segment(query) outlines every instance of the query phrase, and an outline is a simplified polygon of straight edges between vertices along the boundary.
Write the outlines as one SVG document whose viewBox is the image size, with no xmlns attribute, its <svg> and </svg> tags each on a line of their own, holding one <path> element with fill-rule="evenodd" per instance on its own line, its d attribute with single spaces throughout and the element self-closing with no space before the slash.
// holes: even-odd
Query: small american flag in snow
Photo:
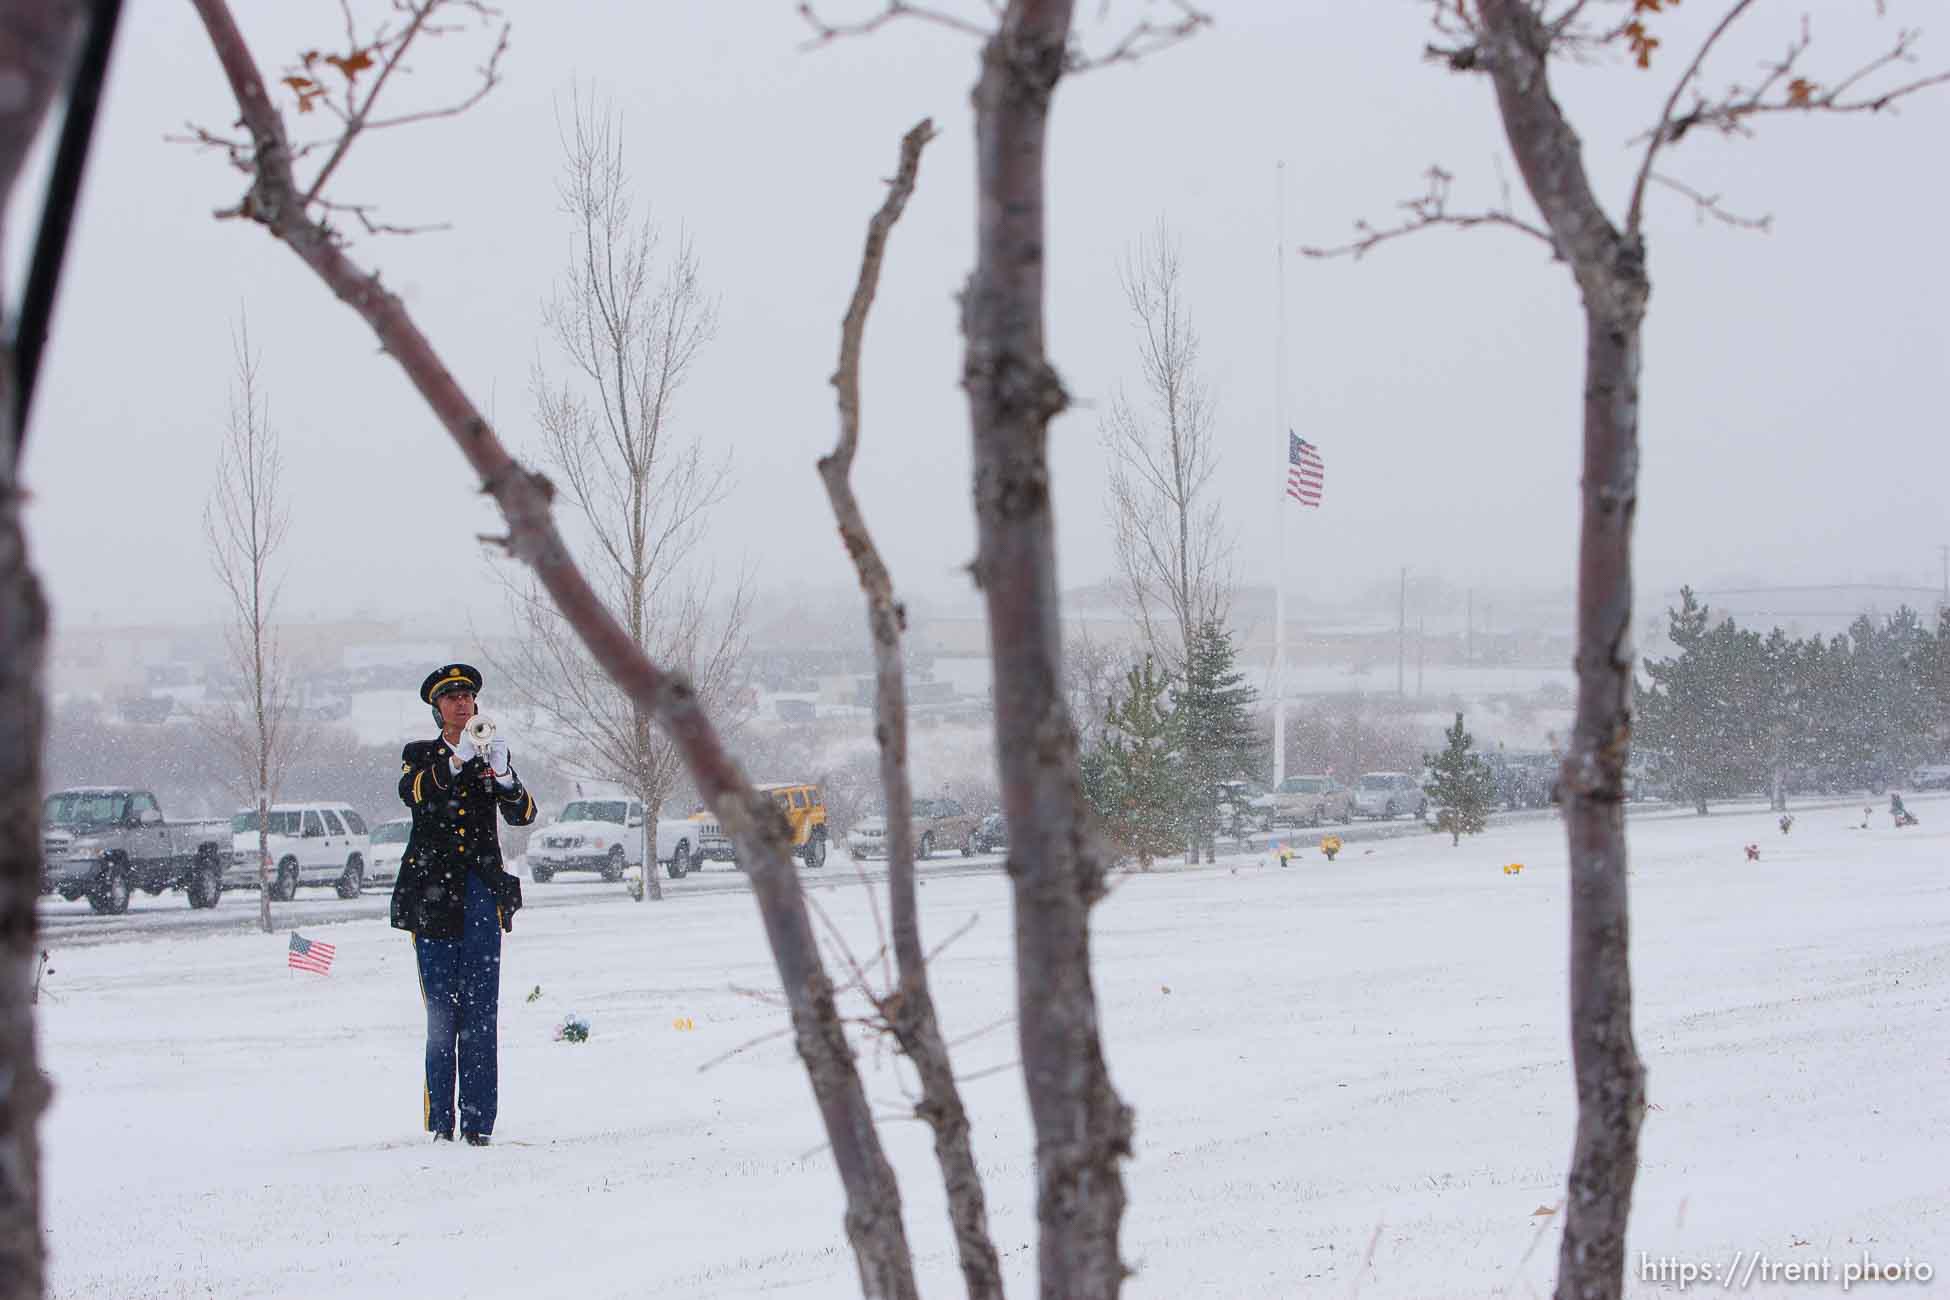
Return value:
<svg viewBox="0 0 1950 1300">
<path fill-rule="evenodd" d="M 1304 507 L 1319 508 L 1324 489 L 1324 464 L 1316 447 L 1289 431 L 1289 462 L 1286 495 L 1296 500 Z"/>
<path fill-rule="evenodd" d="M 288 951 L 287 964 L 290 969 L 309 971 L 323 975 L 329 973 L 335 953 L 335 944 L 308 940 L 293 931 Z"/>
</svg>

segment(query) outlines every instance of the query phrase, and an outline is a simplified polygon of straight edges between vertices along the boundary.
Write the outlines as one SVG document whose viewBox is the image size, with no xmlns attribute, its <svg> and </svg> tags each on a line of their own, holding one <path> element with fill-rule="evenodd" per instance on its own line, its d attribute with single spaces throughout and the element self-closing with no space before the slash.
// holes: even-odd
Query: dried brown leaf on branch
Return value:
<svg viewBox="0 0 1950 1300">
<path fill-rule="evenodd" d="M 1635 19 L 1625 25 L 1623 32 L 1631 48 L 1636 66 L 1642 69 L 1649 69 L 1651 65 L 1651 54 L 1661 43 L 1659 38 L 1650 35 L 1643 24 Z"/>
<path fill-rule="evenodd" d="M 369 49 L 356 49 L 347 56 L 325 55 L 323 61 L 338 69 L 349 83 L 355 82 L 359 73 L 375 66 Z"/>
<path fill-rule="evenodd" d="M 282 78 L 281 82 L 292 89 L 296 96 L 296 108 L 301 113 L 308 113 L 314 110 L 316 100 L 325 93 L 325 88 L 309 78 L 298 74 L 291 74 Z"/>
</svg>

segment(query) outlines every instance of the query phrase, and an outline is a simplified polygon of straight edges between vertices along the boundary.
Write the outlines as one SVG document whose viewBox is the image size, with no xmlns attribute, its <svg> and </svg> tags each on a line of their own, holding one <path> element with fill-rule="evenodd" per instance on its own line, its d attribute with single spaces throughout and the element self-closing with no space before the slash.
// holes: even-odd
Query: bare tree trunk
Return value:
<svg viewBox="0 0 1950 1300">
<path fill-rule="evenodd" d="M 39 1122 L 50 1092 L 38 1062 L 32 1001 L 38 943 L 37 908 L 42 873 L 41 810 L 45 724 L 44 674 L 48 608 L 27 552 L 18 461 L 21 431 L 15 421 L 18 376 L 12 339 L 0 348 L 0 1071 L 6 1083 L 0 1090 L 0 1300 L 37 1300 L 43 1294 L 45 1258 L 41 1215 Z M 0 219 L 4 214 L 46 112 L 72 67 L 83 35 L 86 7 L 80 0 L 0 0 L 0 79 L 9 90 L 0 100 Z"/>
<path fill-rule="evenodd" d="M 28 558 L 10 444 L 4 481 L 0 481 L 0 783 L 0 933 L 0 1060 L 9 1082 L 0 1096 L 0 1297 L 16 1300 L 42 1295 L 43 1250 L 41 1242 L 38 1123 L 50 1093 L 38 1066 L 30 991 L 38 937 L 36 907 L 40 890 L 44 714 L 43 678 L 48 609 Z M 0 426 L 12 443 L 14 395 L 11 350 L 0 364 Z M 14 66 L 7 45 L 17 39 L 17 23 L 0 28 L 0 68 Z"/>
<path fill-rule="evenodd" d="M 1076 733 L 1064 705 L 1058 581 L 1046 447 L 1048 423 L 1068 402 L 1044 349 L 1043 315 L 1045 227 L 1043 178 L 1050 101 L 1064 69 L 1073 0 L 1013 0 L 985 50 L 974 96 L 977 120 L 977 263 L 964 296 L 964 387 L 969 397 L 975 465 L 974 493 L 979 542 L 974 574 L 985 592 L 994 675 L 998 771 L 1010 838 L 1008 868 L 1014 886 L 1019 1035 L 1024 1073 L 1037 1138 L 1039 1270 L 1045 1300 L 1100 1300 L 1118 1295 L 1125 1273 L 1117 1242 L 1125 1200 L 1120 1164 L 1130 1151 L 1133 1117 L 1112 1086 L 1103 1056 L 1089 961 L 1088 910 L 1104 893 L 1104 863 L 1081 789 Z"/>
<path fill-rule="evenodd" d="M 1480 0 L 1487 60 L 1507 135 L 1521 172 L 1581 290 L 1586 320 L 1584 443 L 1577 624 L 1578 701 L 1572 739 L 1562 767 L 1572 877 L 1570 980 L 1573 1061 L 1579 1107 L 1556 1289 L 1557 1300 L 1616 1300 L 1623 1289 L 1625 1243 L 1644 1107 L 1644 1072 L 1633 1038 L 1623 800 L 1631 727 L 1631 531 L 1635 512 L 1641 328 L 1649 291 L 1641 240 L 1613 228 L 1595 199 L 1583 169 L 1579 141 L 1552 97 L 1545 72 L 1550 35 L 1525 0 Z"/>
<path fill-rule="evenodd" d="M 256 780 L 259 831 L 260 929 L 265 934 L 272 933 L 271 892 L 272 873 L 268 850 L 268 818 L 270 806 L 274 799 L 271 783 L 272 756 L 270 719 L 267 712 L 262 605 L 260 601 L 262 571 L 261 564 L 254 564 L 252 588 L 254 613 L 249 630 L 253 649 L 252 683 L 255 705 L 254 734 L 258 757 Z"/>
<path fill-rule="evenodd" d="M 258 840 L 259 922 L 261 931 L 267 934 L 272 931 L 271 897 L 272 867 L 268 850 L 268 820 L 270 799 L 262 793 L 256 803 L 259 829 Z"/>
<path fill-rule="evenodd" d="M 843 324 L 839 363 L 832 380 L 837 391 L 841 430 L 838 446 L 818 463 L 846 550 L 854 561 L 866 599 L 876 667 L 875 717 L 887 824 L 891 930 L 900 984 L 881 1004 L 890 1029 L 919 1076 L 922 1095 L 916 1113 L 930 1125 L 948 1199 L 962 1272 L 971 1300 L 998 1300 L 1003 1294 L 999 1261 L 989 1228 L 983 1184 L 973 1156 L 969 1124 L 931 994 L 920 932 L 914 867 L 913 798 L 907 759 L 908 733 L 902 643 L 905 610 L 895 599 L 891 576 L 869 532 L 849 478 L 859 439 L 861 339 L 878 282 L 887 237 L 913 191 L 922 150 L 935 132 L 926 119 L 903 137 L 899 167 L 887 198 L 871 222 L 858 282 Z"/>
<path fill-rule="evenodd" d="M 644 851 L 641 865 L 642 887 L 637 894 L 637 901 L 663 901 L 663 892 L 657 870 L 656 851 L 656 822 L 664 793 L 652 780 L 639 778 L 637 793 L 643 808 Z M 652 752 L 651 718 L 641 707 L 632 705 L 632 719 L 639 746 L 637 753 L 640 758 L 647 758 Z M 640 630 L 636 638 L 641 645 L 642 639 Z"/>
<path fill-rule="evenodd" d="M 224 0 L 191 0 L 207 29 L 252 141 L 253 183 L 239 210 L 292 249 L 331 291 L 362 317 L 459 447 L 510 524 L 509 551 L 529 564 L 597 663 L 631 699 L 655 717 L 678 746 L 701 796 L 709 803 L 745 864 L 794 1025 L 796 1045 L 807 1070 L 847 1199 L 845 1229 L 856 1257 L 864 1297 L 906 1300 L 917 1295 L 895 1177 L 884 1154 L 817 942 L 789 845 L 789 828 L 773 802 L 755 791 L 731 757 L 688 682 L 653 663 L 581 574 L 552 520 L 550 483 L 517 463 L 461 389 L 397 297 L 346 257 L 332 233 L 311 219 L 293 178 L 290 148 L 266 87 Z"/>
</svg>

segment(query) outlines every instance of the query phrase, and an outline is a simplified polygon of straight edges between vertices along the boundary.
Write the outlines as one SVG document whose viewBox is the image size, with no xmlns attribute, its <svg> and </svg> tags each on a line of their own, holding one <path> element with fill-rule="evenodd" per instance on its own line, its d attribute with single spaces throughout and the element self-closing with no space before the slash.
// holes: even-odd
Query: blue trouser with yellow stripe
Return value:
<svg viewBox="0 0 1950 1300">
<path fill-rule="evenodd" d="M 425 1064 L 424 1117 L 427 1130 L 452 1135 L 455 1129 L 455 1084 L 458 1077 L 460 1131 L 491 1135 L 498 1110 L 497 1025 L 502 932 L 493 892 L 477 874 L 468 873 L 463 931 L 459 939 L 436 939 L 415 935 L 415 948 L 427 1021 Z"/>
</svg>

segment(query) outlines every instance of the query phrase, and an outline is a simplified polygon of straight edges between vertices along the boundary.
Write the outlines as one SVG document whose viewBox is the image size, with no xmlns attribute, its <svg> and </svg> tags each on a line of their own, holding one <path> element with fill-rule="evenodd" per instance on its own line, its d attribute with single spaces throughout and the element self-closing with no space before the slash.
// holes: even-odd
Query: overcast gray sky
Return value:
<svg viewBox="0 0 1950 1300">
<path fill-rule="evenodd" d="M 737 484 L 714 524 L 716 557 L 759 566 L 762 584 L 850 581 L 812 464 L 835 437 L 829 373 L 864 230 L 907 126 L 930 115 L 941 130 L 891 248 L 865 348 L 865 436 L 855 480 L 901 585 L 917 596 L 963 594 L 973 535 L 955 295 L 972 261 L 972 40 L 918 21 L 813 51 L 788 0 L 513 2 L 505 84 L 468 115 L 365 140 L 334 189 L 398 222 L 452 222 L 451 231 L 404 238 L 353 237 L 354 256 L 382 271 L 512 446 L 534 448 L 530 365 L 555 364 L 539 310 L 569 244 L 556 202 L 557 104 L 578 77 L 616 101 L 640 205 L 693 237 L 722 322 L 676 413 L 682 429 L 733 453 Z M 496 525 L 462 460 L 363 325 L 261 230 L 210 219 L 241 192 L 224 160 L 163 139 L 189 121 L 224 128 L 236 113 L 203 32 L 186 3 L 137 0 L 125 18 L 30 436 L 31 536 L 60 621 L 191 619 L 220 610 L 200 524 L 233 379 L 230 334 L 247 311 L 293 494 L 285 612 L 295 617 L 471 611 L 489 625 L 500 605 L 476 534 Z M 1942 154 L 1950 97 L 1941 90 L 1883 118 L 1767 120 L 1755 140 L 1690 139 L 1668 159 L 1673 174 L 1775 224 L 1766 236 L 1701 223 L 1678 195 L 1654 197 L 1639 536 L 1642 588 L 1729 581 L 1938 580 L 1950 460 L 1941 387 L 1950 361 Z M 1050 339 L 1075 406 L 1054 425 L 1053 458 L 1065 583 L 1101 578 L 1110 564 L 1098 413 L 1137 369 L 1116 264 L 1158 219 L 1176 229 L 1225 449 L 1216 484 L 1239 531 L 1241 579 L 1269 583 L 1276 571 L 1283 448 L 1275 415 L 1275 162 L 1285 162 L 1288 246 L 1344 240 L 1356 216 L 1385 221 L 1433 162 L 1455 173 L 1457 208 L 1492 202 L 1509 166 L 1488 82 L 1425 65 L 1426 3 L 1210 0 L 1215 26 L 1153 59 L 1064 81 L 1052 119 Z M 1288 565 L 1296 598 L 1321 582 L 1367 583 L 1406 565 L 1459 582 L 1569 585 L 1574 560 L 1581 328 L 1572 281 L 1531 240 L 1482 231 L 1428 233 L 1355 263 L 1288 260 L 1287 418 L 1327 459 L 1326 508 L 1290 522 Z M 1707 76 L 1712 87 L 1752 74 L 1815 9 L 1813 75 L 1860 64 L 1941 5 L 1893 0 L 1882 23 L 1868 4 L 1765 5 Z M 1560 81 L 1606 203 L 1618 213 L 1636 157 L 1626 143 L 1653 116 L 1679 65 L 1667 56 L 1649 74 L 1607 66 Z M 343 46 L 338 6 L 320 0 L 234 5 L 261 65 L 274 76 L 306 48 Z M 412 92 L 462 85 L 485 44 L 457 37 L 419 50 Z M 1086 36 L 1100 46 L 1151 5 L 1079 3 Z M 1671 52 L 1687 47 L 1720 9 L 1691 5 L 1662 18 Z M 1922 41 L 1926 70 L 1950 66 L 1949 25 Z M 14 268 L 33 213 L 21 204 L 10 219 Z M 831 2 L 834 19 L 879 7 Z"/>
</svg>

